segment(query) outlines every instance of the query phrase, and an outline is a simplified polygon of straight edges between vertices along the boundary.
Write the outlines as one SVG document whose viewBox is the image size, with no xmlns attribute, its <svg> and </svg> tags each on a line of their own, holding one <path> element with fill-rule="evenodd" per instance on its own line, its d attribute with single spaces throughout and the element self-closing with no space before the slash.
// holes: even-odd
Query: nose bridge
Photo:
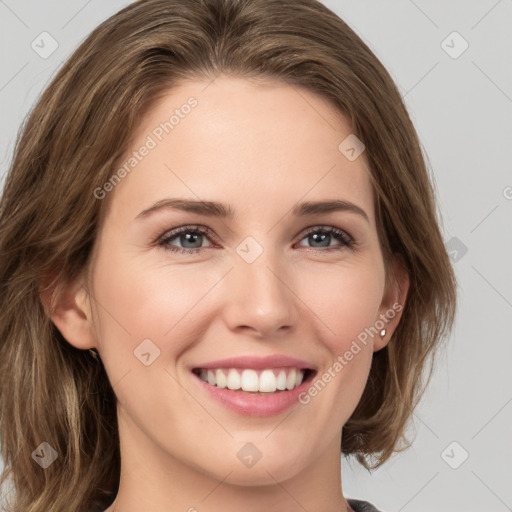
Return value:
<svg viewBox="0 0 512 512">
<path fill-rule="evenodd" d="M 252 237 L 247 237 L 236 249 L 234 269 L 230 274 L 230 279 L 236 279 L 236 285 L 231 288 L 233 296 L 228 299 L 231 304 L 229 321 L 232 327 L 242 326 L 250 327 L 264 335 L 268 335 L 284 326 L 292 326 L 296 320 L 294 295 L 291 291 L 290 274 L 286 269 L 283 255 L 270 247 L 264 247 Z"/>
</svg>

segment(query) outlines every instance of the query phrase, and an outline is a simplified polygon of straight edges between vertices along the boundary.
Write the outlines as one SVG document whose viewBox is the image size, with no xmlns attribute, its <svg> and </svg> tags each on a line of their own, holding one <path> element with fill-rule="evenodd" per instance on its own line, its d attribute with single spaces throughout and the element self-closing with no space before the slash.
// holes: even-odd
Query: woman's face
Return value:
<svg viewBox="0 0 512 512">
<path fill-rule="evenodd" d="M 341 430 L 358 403 L 366 383 L 374 351 L 384 347 L 398 318 L 386 324 L 386 337 L 367 335 L 395 301 L 394 290 L 385 290 L 385 272 L 376 229 L 372 191 L 362 149 L 351 135 L 351 127 L 332 105 L 310 92 L 284 84 L 256 85 L 241 79 L 221 77 L 212 82 L 189 81 L 171 90 L 144 119 L 119 167 L 126 166 L 114 182 L 95 194 L 111 201 L 98 236 L 91 269 L 89 320 L 95 341 L 119 403 L 119 425 L 124 460 L 172 473 L 179 465 L 228 482 L 250 485 L 279 482 L 327 460 L 339 462 Z M 289 375 L 304 366 L 317 373 L 298 389 L 270 391 L 273 387 L 294 386 L 299 379 Z M 221 389 L 222 378 L 214 368 L 225 368 L 226 386 L 235 388 L 242 383 L 246 389 L 265 389 L 261 392 Z M 312 203 L 342 201 L 349 207 L 323 210 Z M 307 389 L 325 373 L 330 375 L 314 393 Z M 209 384 L 197 374 L 211 365 Z M 285 360 L 260 360 L 277 355 L 302 361 Z M 247 360 L 216 363 L 232 357 Z"/>
</svg>

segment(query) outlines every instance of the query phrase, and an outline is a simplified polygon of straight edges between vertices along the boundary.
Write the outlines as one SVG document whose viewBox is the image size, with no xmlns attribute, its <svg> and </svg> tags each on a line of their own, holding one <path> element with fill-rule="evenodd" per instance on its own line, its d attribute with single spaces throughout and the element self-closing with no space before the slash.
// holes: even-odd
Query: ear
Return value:
<svg viewBox="0 0 512 512">
<path fill-rule="evenodd" d="M 40 292 L 40 299 L 46 311 L 64 338 L 74 347 L 80 349 L 87 349 L 96 347 L 96 341 L 93 334 L 92 323 L 92 319 L 89 294 L 81 280 L 75 283 L 63 285 L 53 285 Z"/>
<path fill-rule="evenodd" d="M 379 327 L 383 322 L 386 333 L 383 338 L 380 334 L 382 328 L 378 328 L 378 332 L 374 337 L 374 352 L 384 348 L 389 342 L 399 322 L 403 312 L 409 287 L 409 276 L 401 255 L 396 253 L 393 258 L 387 283 L 382 302 L 379 308 L 379 315 L 376 319 L 375 324 Z"/>
</svg>

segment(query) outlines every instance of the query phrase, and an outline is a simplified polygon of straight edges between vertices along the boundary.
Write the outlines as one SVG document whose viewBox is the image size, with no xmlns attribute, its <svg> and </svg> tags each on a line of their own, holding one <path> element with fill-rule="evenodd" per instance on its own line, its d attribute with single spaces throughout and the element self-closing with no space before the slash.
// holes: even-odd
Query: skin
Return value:
<svg viewBox="0 0 512 512">
<path fill-rule="evenodd" d="M 340 459 L 341 429 L 357 406 L 365 386 L 374 352 L 385 347 L 401 317 L 399 313 L 386 324 L 386 337 L 375 336 L 307 405 L 298 404 L 278 415 L 264 418 L 244 417 L 211 400 L 189 370 L 200 363 L 231 356 L 284 354 L 309 361 L 323 374 L 359 335 L 397 302 L 404 304 L 408 286 L 407 275 L 395 261 L 396 282 L 386 289 L 384 265 L 377 235 L 371 187 L 364 155 L 350 162 L 337 147 L 352 131 L 347 121 L 324 97 L 281 83 L 256 84 L 240 78 L 221 76 L 208 85 L 206 81 L 187 81 L 167 92 L 141 122 L 128 153 L 141 147 L 153 130 L 192 95 L 199 103 L 109 194 L 109 206 L 97 238 L 88 276 L 64 289 L 52 319 L 67 340 L 78 349 L 97 348 L 117 397 L 122 464 L 120 490 L 108 512 L 162 511 L 296 511 L 298 507 L 313 512 L 350 510 L 342 493 Z M 160 200 L 171 197 L 219 201 L 234 208 L 234 219 L 221 219 L 167 208 L 135 221 L 138 214 Z M 370 222 L 353 212 L 339 211 L 299 218 L 290 213 L 297 202 L 343 198 L 365 210 Z M 176 235 L 166 246 L 189 249 L 185 255 L 154 244 L 159 237 L 184 224 L 207 226 L 216 238 L 201 234 L 195 243 Z M 332 235 L 323 244 L 306 232 L 306 228 L 331 226 L 346 231 L 357 243 L 355 250 L 348 248 Z M 250 264 L 235 251 L 248 235 L 262 246 L 264 252 Z M 134 356 L 134 350 L 148 337 L 161 353 L 148 367 Z M 239 461 L 237 452 L 250 441 L 263 455 L 250 469 Z"/>
</svg>

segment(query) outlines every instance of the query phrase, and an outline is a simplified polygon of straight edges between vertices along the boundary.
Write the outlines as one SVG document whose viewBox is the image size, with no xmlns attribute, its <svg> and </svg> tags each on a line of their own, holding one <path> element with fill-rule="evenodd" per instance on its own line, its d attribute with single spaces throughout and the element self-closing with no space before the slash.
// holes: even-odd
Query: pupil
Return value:
<svg viewBox="0 0 512 512">
<path fill-rule="evenodd" d="M 190 239 L 196 238 L 195 242 L 197 243 L 197 239 L 199 236 L 203 236 L 200 234 L 192 234 L 188 233 L 184 235 L 181 235 L 185 237 L 185 241 L 195 243 L 193 242 L 195 241 Z M 198 248 L 195 246 L 191 248 Z M 201 245 L 200 243 L 198 247 L 202 246 Z"/>
<path fill-rule="evenodd" d="M 310 239 L 312 239 L 314 243 L 319 243 L 321 247 L 329 246 L 329 240 L 330 234 L 323 234 L 315 233 L 310 235 Z M 197 246 L 198 238 L 203 235 L 198 233 L 192 234 L 188 233 L 182 235 L 182 243 L 184 238 L 186 243 L 192 243 L 194 248 L 200 247 L 202 245 Z"/>
<path fill-rule="evenodd" d="M 325 234 L 321 234 L 315 233 L 317 234 L 313 234 L 312 236 L 315 242 L 319 242 L 318 237 L 320 237 L 322 238 L 321 242 L 325 242 L 327 240 L 328 242 L 328 237 L 331 235 Z M 322 247 L 329 246 L 329 243 L 321 245 Z"/>
</svg>

